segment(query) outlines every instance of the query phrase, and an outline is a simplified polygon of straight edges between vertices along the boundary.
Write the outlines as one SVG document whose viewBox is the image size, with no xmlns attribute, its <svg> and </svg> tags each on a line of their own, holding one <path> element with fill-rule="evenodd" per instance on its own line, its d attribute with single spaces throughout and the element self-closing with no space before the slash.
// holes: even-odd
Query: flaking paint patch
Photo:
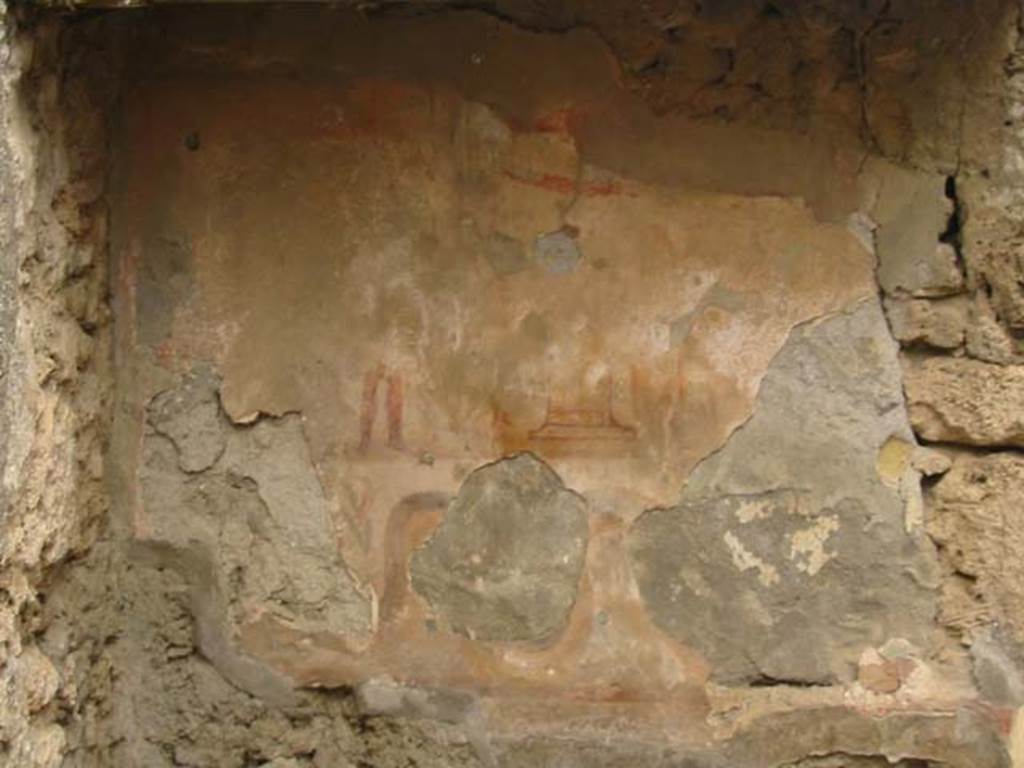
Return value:
<svg viewBox="0 0 1024 768">
<path fill-rule="evenodd" d="M 829 515 L 818 518 L 810 527 L 794 532 L 790 538 L 790 559 L 794 561 L 799 570 L 811 576 L 816 575 L 822 567 L 835 557 L 835 553 L 826 551 L 825 544 L 831 535 L 839 530 L 839 521 L 837 516 Z"/>
<path fill-rule="evenodd" d="M 770 516 L 772 512 L 772 506 L 768 503 L 762 500 L 752 500 L 741 503 L 736 509 L 735 514 L 738 520 L 742 523 L 747 523 L 757 520 L 764 519 Z"/>
<path fill-rule="evenodd" d="M 752 569 L 758 571 L 758 579 L 764 586 L 769 587 L 779 582 L 779 575 L 776 568 L 748 550 L 732 532 L 727 531 L 724 535 L 724 540 L 733 560 L 734 565 L 742 572 Z"/>
</svg>

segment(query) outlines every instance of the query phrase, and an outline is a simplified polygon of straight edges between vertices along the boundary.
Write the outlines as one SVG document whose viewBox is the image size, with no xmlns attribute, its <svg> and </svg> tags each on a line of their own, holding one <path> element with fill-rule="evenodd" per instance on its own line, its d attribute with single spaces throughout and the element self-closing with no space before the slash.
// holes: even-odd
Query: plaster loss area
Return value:
<svg viewBox="0 0 1024 768">
<path fill-rule="evenodd" d="M 997 2 L 938 15 L 898 1 L 876 9 L 723 2 L 545 10 L 514 3 L 476 8 L 154 8 L 66 16 L 20 78 L 54 77 L 54 105 L 19 94 L 24 113 L 50 127 L 56 149 L 104 147 L 93 165 L 56 161 L 36 172 L 66 191 L 36 210 L 69 243 L 101 243 L 82 299 L 47 287 L 23 317 L 73 316 L 99 350 L 70 364 L 61 393 L 74 413 L 95 410 L 91 511 L 73 548 L 19 567 L 27 606 L 10 659 L 45 658 L 10 725 L 0 718 L 0 746 L 27 765 L 360 767 L 421 766 L 664 766 L 810 768 L 1021 766 L 1022 746 L 1020 521 L 1020 275 L 999 258 L 1020 244 L 998 210 L 1014 203 L 1016 15 Z M 35 11 L 20 33 L 41 46 Z"/>
</svg>

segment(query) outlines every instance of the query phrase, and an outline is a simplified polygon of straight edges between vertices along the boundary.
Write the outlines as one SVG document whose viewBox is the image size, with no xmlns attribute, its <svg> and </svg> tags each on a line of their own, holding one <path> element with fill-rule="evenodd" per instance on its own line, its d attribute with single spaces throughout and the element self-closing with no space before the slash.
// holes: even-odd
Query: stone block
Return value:
<svg viewBox="0 0 1024 768">
<path fill-rule="evenodd" d="M 940 300 L 904 299 L 887 299 L 885 303 L 886 311 L 894 337 L 904 345 L 916 345 L 921 344 L 942 349 L 954 349 L 963 346 L 968 319 L 969 301 L 964 295 Z"/>
<path fill-rule="evenodd" d="M 905 387 L 912 424 L 918 435 L 930 441 L 959 443 L 978 446 L 1024 446 L 1024 367 L 995 365 L 966 358 L 935 357 L 908 365 L 905 374 Z"/>
</svg>

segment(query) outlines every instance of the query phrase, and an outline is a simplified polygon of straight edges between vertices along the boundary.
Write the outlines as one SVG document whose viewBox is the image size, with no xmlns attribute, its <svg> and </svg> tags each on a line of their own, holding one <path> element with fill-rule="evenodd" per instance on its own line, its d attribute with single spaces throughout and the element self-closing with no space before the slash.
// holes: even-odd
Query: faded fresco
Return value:
<svg viewBox="0 0 1024 768">
<path fill-rule="evenodd" d="M 24 766 L 408 767 L 1003 768 L 1024 766 L 1024 517 L 1024 258 L 1024 36 L 1019 3 L 997 0 L 787 3 L 753 0 L 235 3 L 82 0 L 0 3 L 0 396 L 0 764 Z"/>
<path fill-rule="evenodd" d="M 894 350 L 882 343 L 869 232 L 822 213 L 801 195 L 735 195 L 621 170 L 631 162 L 631 134 L 614 121 L 622 99 L 604 60 L 584 44 L 568 77 L 588 82 L 577 102 L 559 77 L 522 91 L 502 86 L 527 59 L 547 60 L 530 35 L 505 33 L 481 56 L 503 72 L 492 94 L 474 78 L 472 56 L 424 74 L 405 62 L 380 73 L 326 77 L 154 81 L 128 96 L 119 136 L 124 148 L 115 174 L 122 206 L 115 237 L 121 317 L 121 371 L 134 419 L 122 430 L 136 481 L 131 514 L 139 540 L 169 542 L 180 552 L 211 551 L 218 633 L 235 638 L 215 652 L 245 656 L 231 668 L 246 679 L 252 658 L 305 685 L 351 683 L 382 673 L 426 684 L 558 688 L 585 699 L 661 695 L 706 678 L 770 674 L 772 659 L 716 670 L 704 636 L 678 628 L 676 600 L 693 582 L 649 582 L 650 571 L 667 556 L 646 538 L 661 522 L 634 523 L 648 510 L 695 502 L 689 474 L 750 421 L 770 368 L 796 330 L 861 306 L 853 364 L 897 391 Z M 706 489 L 726 501 L 706 507 L 714 526 L 685 540 L 706 553 L 728 544 L 703 578 L 717 579 L 720 566 L 753 583 L 738 593 L 758 624 L 757 589 L 789 606 L 836 556 L 832 548 L 865 507 L 808 480 L 789 506 L 770 503 L 779 481 L 768 474 L 741 487 L 742 471 L 731 489 Z M 848 448 L 773 445 L 772 432 L 755 448 L 789 475 L 818 456 L 846 463 Z M 829 659 L 807 672 L 810 681 L 846 675 L 864 637 L 838 633 Z M 884 490 L 880 551 L 904 546 L 903 501 L 897 490 Z M 657 144 L 669 164 L 681 152 L 696 174 L 713 165 L 681 127 L 679 137 Z M 779 371 L 796 398 L 846 373 L 804 366 L 804 372 Z M 718 512 L 747 497 L 771 519 L 735 533 Z M 865 440 L 871 484 L 876 451 L 891 433 L 909 438 L 899 410 Z M 824 633 L 831 624 L 828 590 L 813 598 Z M 756 578 L 766 568 L 785 574 L 783 588 Z M 584 145 L 615 161 L 616 172 L 586 156 Z M 758 459 L 728 454 L 719 458 L 756 468 Z M 636 139 L 649 164 L 653 138 Z"/>
</svg>

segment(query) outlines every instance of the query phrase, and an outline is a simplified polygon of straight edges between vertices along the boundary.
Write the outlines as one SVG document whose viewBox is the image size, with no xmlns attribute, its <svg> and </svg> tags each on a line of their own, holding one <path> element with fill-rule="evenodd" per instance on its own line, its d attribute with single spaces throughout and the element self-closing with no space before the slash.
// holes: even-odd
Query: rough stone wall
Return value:
<svg viewBox="0 0 1024 768">
<path fill-rule="evenodd" d="M 1016 604 L 1021 582 L 1013 552 L 1021 534 L 1018 514 L 1021 433 L 1018 401 L 1021 396 L 1021 283 L 1019 206 L 1021 163 L 1019 60 L 1022 42 L 1019 22 L 1008 29 L 989 82 L 1003 85 L 973 94 L 964 112 L 956 168 L 945 185 L 951 217 L 941 235 L 934 265 L 950 276 L 942 285 L 919 283 L 887 287 L 887 306 L 894 334 L 901 341 L 909 413 L 916 435 L 930 450 L 922 459 L 927 476 L 926 507 L 929 533 L 937 544 L 944 572 L 940 619 L 971 652 L 976 680 L 988 698 L 1017 706 L 1021 703 L 1020 671 L 1022 633 Z"/>
<path fill-rule="evenodd" d="M 2 84 L 0 91 L 0 161 L 2 281 L 0 288 L 0 371 L 3 474 L 0 501 L 0 762 L 14 766 L 60 766 L 67 741 L 63 713 L 75 707 L 76 680 L 90 665 L 79 653 L 74 623 L 51 625 L 43 609 L 47 588 L 94 541 L 108 510 L 102 479 L 109 406 L 110 317 L 105 298 L 107 288 L 106 209 L 101 200 L 106 168 L 102 85 L 88 80 L 78 62 L 60 59 L 59 25 L 4 8 L 0 20 Z"/>
<path fill-rule="evenodd" d="M 5 65 L 3 179 L 20 202 L 5 209 L 7 320 L 4 584 L 2 741 L 11 765 L 532 766 L 1014 766 L 1020 762 L 1019 489 L 1020 299 L 1015 202 L 1019 195 L 1018 10 L 1012 3 L 630 3 L 506 4 L 471 13 L 186 9 L 25 21 Z M 104 300 L 109 282 L 117 322 L 112 353 Z"/>
</svg>

